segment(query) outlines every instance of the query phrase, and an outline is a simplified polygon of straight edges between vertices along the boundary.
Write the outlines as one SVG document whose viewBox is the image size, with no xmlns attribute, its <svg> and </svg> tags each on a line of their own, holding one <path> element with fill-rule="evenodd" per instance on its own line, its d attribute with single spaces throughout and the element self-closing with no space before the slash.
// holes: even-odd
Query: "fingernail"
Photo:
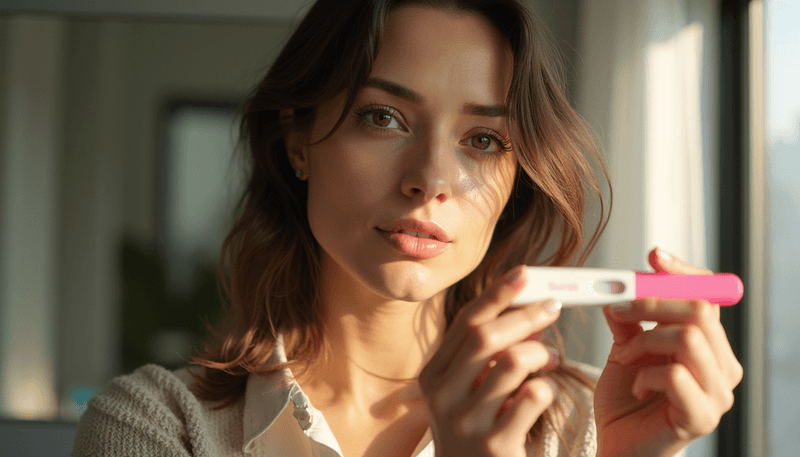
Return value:
<svg viewBox="0 0 800 457">
<path fill-rule="evenodd" d="M 552 298 L 551 298 L 546 301 L 542 303 L 542 309 L 549 314 L 556 312 L 562 308 L 562 303 Z"/>
<path fill-rule="evenodd" d="M 672 262 L 673 258 L 669 253 L 659 248 L 658 249 L 658 254 L 660 258 L 667 262 Z"/>
<path fill-rule="evenodd" d="M 625 303 L 620 303 L 614 304 L 610 306 L 610 311 L 615 314 L 623 314 L 629 312 L 632 308 L 632 304 L 629 302 L 623 302 Z"/>
</svg>

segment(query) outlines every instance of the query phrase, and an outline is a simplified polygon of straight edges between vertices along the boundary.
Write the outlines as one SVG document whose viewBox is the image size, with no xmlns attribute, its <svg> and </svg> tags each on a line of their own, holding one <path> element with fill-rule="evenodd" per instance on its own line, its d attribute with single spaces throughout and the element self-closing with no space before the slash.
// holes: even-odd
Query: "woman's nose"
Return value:
<svg viewBox="0 0 800 457">
<path fill-rule="evenodd" d="M 436 179 L 435 181 L 431 182 L 426 186 L 420 186 L 412 187 L 409 195 L 411 198 L 421 194 L 423 202 L 426 202 L 432 198 L 436 198 L 443 203 L 449 198 L 448 192 L 444 189 L 445 185 L 444 180 L 440 179 Z"/>
<path fill-rule="evenodd" d="M 435 198 L 443 203 L 452 196 L 450 173 L 450 166 L 444 163 L 448 159 L 447 155 L 449 146 L 445 140 L 429 141 L 424 149 L 408 156 L 409 161 L 403 181 L 402 188 L 403 194 L 410 198 L 421 198 L 423 203 Z"/>
</svg>

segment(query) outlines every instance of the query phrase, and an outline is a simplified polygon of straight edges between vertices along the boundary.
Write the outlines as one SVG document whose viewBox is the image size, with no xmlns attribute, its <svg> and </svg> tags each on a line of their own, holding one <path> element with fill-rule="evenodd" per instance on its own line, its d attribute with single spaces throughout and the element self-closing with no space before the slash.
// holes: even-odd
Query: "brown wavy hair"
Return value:
<svg viewBox="0 0 800 457">
<path fill-rule="evenodd" d="M 370 74 L 390 14 L 397 7 L 413 4 L 454 12 L 470 12 L 490 21 L 507 40 L 513 53 L 513 74 L 508 96 L 510 138 L 519 163 L 513 191 L 501 215 L 484 259 L 476 269 L 447 290 L 445 310 L 448 327 L 460 309 L 503 273 L 516 265 L 582 266 L 608 222 L 606 207 L 589 158 L 595 162 L 611 186 L 592 132 L 567 101 L 560 58 L 541 20 L 517 0 L 318 0 L 303 19 L 264 78 L 247 99 L 242 112 L 241 135 L 250 178 L 239 202 L 236 221 L 224 242 L 218 267 L 218 284 L 226 316 L 214 329 L 206 345 L 191 358 L 191 363 L 206 368 L 195 376 L 194 390 L 197 397 L 214 403 L 217 409 L 233 406 L 242 398 L 248 375 L 267 375 L 287 367 L 301 374 L 325 353 L 320 298 L 320 247 L 311 232 L 307 217 L 307 183 L 296 179 L 288 160 L 279 110 L 294 109 L 293 123 L 284 126 L 305 133 L 313 124 L 317 106 L 343 92 L 347 95 L 343 113 L 325 140 L 337 130 L 352 108 L 356 96 Z M 577 383 L 593 389 L 593 381 L 575 368 L 562 364 L 551 374 L 566 391 Z M 590 239 L 585 243 L 584 220 L 587 210 L 586 191 L 599 197 L 600 219 Z M 266 364 L 275 347 L 278 330 L 285 336 L 288 363 L 277 366 Z M 552 424 L 568 399 L 562 395 L 542 417 Z M 554 326 L 545 335 L 545 341 L 558 347 L 563 361 L 563 341 Z M 532 429 L 532 438 L 541 433 L 542 420 Z"/>
</svg>

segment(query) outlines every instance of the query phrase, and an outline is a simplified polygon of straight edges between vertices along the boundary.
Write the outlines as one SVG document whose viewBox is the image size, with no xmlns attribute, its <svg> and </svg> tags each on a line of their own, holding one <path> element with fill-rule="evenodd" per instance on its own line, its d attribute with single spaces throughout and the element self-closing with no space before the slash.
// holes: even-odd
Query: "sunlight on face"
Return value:
<svg viewBox="0 0 800 457">
<path fill-rule="evenodd" d="M 339 269 L 334 274 L 349 278 L 382 298 L 418 302 L 431 297 L 471 273 L 484 257 L 498 219 L 510 195 L 517 164 L 509 143 L 504 107 L 512 70 L 511 48 L 489 22 L 473 14 L 455 14 L 422 7 L 404 7 L 392 14 L 367 86 L 359 92 L 352 111 L 331 139 L 305 149 L 308 159 L 308 214 L 311 230 L 323 249 L 323 268 Z M 410 218 L 435 222 L 446 232 L 449 244 L 441 253 L 430 258 L 411 257 L 395 248 L 382 231 L 397 221 Z M 331 130 L 343 108 L 344 93 L 335 99 L 320 106 L 310 140 L 318 141 Z"/>
</svg>

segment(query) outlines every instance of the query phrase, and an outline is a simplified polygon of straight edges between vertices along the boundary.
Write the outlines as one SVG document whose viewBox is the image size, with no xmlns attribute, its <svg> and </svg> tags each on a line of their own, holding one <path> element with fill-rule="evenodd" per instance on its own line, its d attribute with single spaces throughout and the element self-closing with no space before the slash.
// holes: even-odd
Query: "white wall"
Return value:
<svg viewBox="0 0 800 457">
<path fill-rule="evenodd" d="M 63 95 L 63 83 L 58 76 L 64 65 L 63 45 L 65 32 L 63 24 L 59 20 L 23 18 L 14 20 L 3 20 L 4 50 L 4 82 L 0 100 L 4 123 L 0 140 L 0 207 L 2 211 L 0 237 L 0 368 L 0 414 L 14 413 L 19 416 L 29 418 L 52 417 L 55 413 L 55 366 L 57 290 L 59 187 L 60 147 L 62 120 L 59 116 Z"/>
</svg>

